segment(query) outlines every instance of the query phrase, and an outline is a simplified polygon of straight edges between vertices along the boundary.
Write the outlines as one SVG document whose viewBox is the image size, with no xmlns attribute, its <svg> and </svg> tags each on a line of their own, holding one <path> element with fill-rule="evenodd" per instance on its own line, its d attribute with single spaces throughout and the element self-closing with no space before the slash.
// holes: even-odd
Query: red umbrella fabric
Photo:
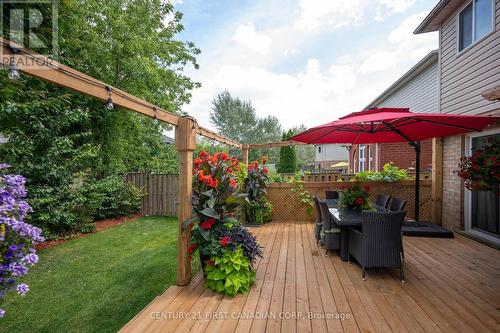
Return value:
<svg viewBox="0 0 500 333">
<path fill-rule="evenodd" d="M 456 135 L 469 132 L 481 131 L 487 126 L 496 122 L 500 118 L 491 116 L 478 116 L 443 114 L 413 113 L 407 108 L 378 108 L 352 113 L 335 121 L 311 128 L 291 138 L 291 140 L 313 144 L 339 143 L 350 144 L 386 143 L 393 142 L 413 142 L 433 138 Z"/>
<path fill-rule="evenodd" d="M 419 195 L 420 163 L 420 140 L 456 135 L 471 132 L 482 131 L 485 127 L 498 121 L 500 117 L 444 114 L 413 113 L 407 108 L 376 108 L 352 113 L 335 121 L 311 128 L 290 138 L 290 140 L 312 144 L 327 144 L 332 143 L 355 144 L 407 142 L 415 149 L 416 155 L 415 209 L 415 220 L 419 222 Z"/>
</svg>

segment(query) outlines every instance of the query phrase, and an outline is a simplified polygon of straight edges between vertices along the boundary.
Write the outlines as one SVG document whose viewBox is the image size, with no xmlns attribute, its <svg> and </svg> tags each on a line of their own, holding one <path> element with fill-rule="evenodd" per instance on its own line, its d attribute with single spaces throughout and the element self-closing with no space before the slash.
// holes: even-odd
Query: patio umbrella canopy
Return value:
<svg viewBox="0 0 500 333">
<path fill-rule="evenodd" d="M 407 108 L 376 108 L 352 113 L 335 121 L 311 128 L 290 138 L 290 140 L 312 144 L 327 144 L 331 143 L 342 144 L 358 144 L 381 143 L 407 142 L 415 149 L 416 155 L 415 213 L 415 221 L 419 220 L 420 140 L 456 135 L 471 132 L 481 131 L 487 126 L 496 122 L 500 117 L 445 114 L 413 113 Z"/>
</svg>

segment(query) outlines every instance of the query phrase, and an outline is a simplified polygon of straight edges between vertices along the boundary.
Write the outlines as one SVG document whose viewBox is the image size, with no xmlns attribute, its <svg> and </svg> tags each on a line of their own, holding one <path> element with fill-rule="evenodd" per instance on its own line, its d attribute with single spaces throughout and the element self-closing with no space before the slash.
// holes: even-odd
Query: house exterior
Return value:
<svg viewBox="0 0 500 333">
<path fill-rule="evenodd" d="M 346 146 L 337 144 L 323 144 L 321 145 L 315 145 L 315 164 L 314 169 L 319 170 L 327 170 L 332 169 L 331 166 L 337 163 L 342 162 L 348 162 L 348 151 Z"/>
<path fill-rule="evenodd" d="M 438 50 L 434 50 L 427 55 L 379 96 L 364 108 L 367 109 L 381 107 L 409 107 L 412 112 L 438 113 Z M 368 170 L 381 170 L 386 163 L 393 162 L 396 166 L 406 169 L 411 169 L 415 167 L 415 153 L 414 149 L 404 142 L 400 143 L 391 143 L 364 145 L 353 145 L 350 150 L 349 155 L 349 168 L 350 172 L 358 172 Z M 421 141 L 421 170 L 430 170 L 432 166 L 432 140 Z"/>
<path fill-rule="evenodd" d="M 415 34 L 439 31 L 438 96 L 438 109 L 440 113 L 453 114 L 500 115 L 499 91 L 500 77 L 500 0 L 457 0 L 453 1 L 441 0 L 416 29 Z M 482 193 L 466 190 L 460 180 L 454 172 L 461 156 L 470 155 L 474 148 L 481 147 L 488 138 L 500 137 L 499 127 L 468 135 L 448 137 L 434 141 L 434 168 L 439 171 L 435 173 L 438 178 L 432 180 L 437 192 L 433 193 L 435 206 L 436 216 L 442 216 L 442 226 L 462 231 L 466 234 L 491 243 L 500 244 L 499 207 L 498 198 L 492 193 Z"/>
</svg>

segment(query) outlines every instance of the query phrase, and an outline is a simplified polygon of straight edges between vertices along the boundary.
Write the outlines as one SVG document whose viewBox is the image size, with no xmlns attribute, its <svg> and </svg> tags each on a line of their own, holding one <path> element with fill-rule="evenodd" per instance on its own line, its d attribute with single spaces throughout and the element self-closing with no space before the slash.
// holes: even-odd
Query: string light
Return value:
<svg viewBox="0 0 500 333">
<path fill-rule="evenodd" d="M 106 104 L 106 108 L 111 111 L 114 110 L 114 105 L 112 99 L 112 91 L 111 87 L 107 86 L 106 87 L 106 88 L 108 92 L 108 98 Z"/>
<path fill-rule="evenodd" d="M 159 120 L 158 122 L 157 113 L 157 108 L 155 107 L 153 107 L 154 113 L 153 118 L 153 122 L 155 126 L 158 126 Z"/>
<path fill-rule="evenodd" d="M 12 46 L 9 46 L 13 54 L 10 59 L 10 67 L 8 75 L 9 79 L 14 80 L 18 80 L 20 77 L 19 69 L 16 63 L 15 58 L 15 53 L 16 55 L 19 51 L 18 49 Z"/>
</svg>

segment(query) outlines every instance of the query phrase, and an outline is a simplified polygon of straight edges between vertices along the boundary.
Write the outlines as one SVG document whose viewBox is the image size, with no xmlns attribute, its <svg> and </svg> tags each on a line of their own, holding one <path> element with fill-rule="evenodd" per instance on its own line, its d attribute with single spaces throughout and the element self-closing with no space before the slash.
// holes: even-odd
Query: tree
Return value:
<svg viewBox="0 0 500 333">
<path fill-rule="evenodd" d="M 9 172 L 22 174 L 27 177 L 28 201 L 34 208 L 31 221 L 51 234 L 78 230 L 82 202 L 76 193 L 78 187 L 110 176 L 133 171 L 177 172 L 177 154 L 172 146 L 164 143 L 162 133 L 168 126 L 156 125 L 150 118 L 119 108 L 110 111 L 105 108 L 104 103 L 25 75 L 16 81 L 7 80 L 6 70 L 0 69 L 0 132 L 8 137 L 8 142 L 0 147 L 0 161 L 13 165 Z M 175 40 L 176 36 L 182 29 L 180 12 L 173 13 L 173 7 L 169 2 L 157 0 L 117 0 L 111 1 L 82 0 L 59 2 L 59 41 L 61 62 L 173 112 L 177 112 L 181 105 L 189 101 L 192 89 L 200 85 L 181 73 L 186 65 L 198 67 L 195 58 L 199 51 L 192 43 Z M 166 22 L 171 13 L 175 18 Z"/>
<path fill-rule="evenodd" d="M 256 111 L 250 101 L 245 101 L 231 95 L 228 91 L 224 91 L 215 98 L 212 103 L 212 108 L 210 112 L 210 120 L 219 133 L 241 143 L 264 143 L 275 142 L 280 140 L 282 130 L 278 119 L 273 116 L 268 116 L 264 118 L 260 118 L 256 115 Z M 272 150 L 263 151 L 255 150 L 251 150 L 249 156 L 249 160 L 254 160 L 259 159 L 262 154 L 267 154 L 269 159 L 270 163 L 276 163 L 278 159 L 277 153 Z"/>
<path fill-rule="evenodd" d="M 295 146 L 280 147 L 280 156 L 279 163 L 277 169 L 278 173 L 295 173 L 297 170 L 297 160 L 296 155 Z M 283 134 L 283 140 L 287 140 L 294 135 L 293 130 L 289 130 Z"/>
<path fill-rule="evenodd" d="M 314 146 L 310 145 L 298 145 L 294 148 L 296 149 L 297 162 L 297 166 L 299 169 L 312 163 L 314 163 L 315 159 L 315 150 Z M 302 124 L 301 125 L 295 126 L 290 129 L 294 135 L 298 134 L 306 130 L 308 128 Z"/>
</svg>

